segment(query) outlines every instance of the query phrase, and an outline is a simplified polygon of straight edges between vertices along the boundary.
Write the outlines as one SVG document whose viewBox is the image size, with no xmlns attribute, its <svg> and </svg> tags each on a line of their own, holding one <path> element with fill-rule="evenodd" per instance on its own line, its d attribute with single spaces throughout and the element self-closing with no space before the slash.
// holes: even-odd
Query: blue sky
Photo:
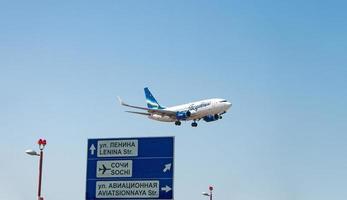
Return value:
<svg viewBox="0 0 347 200">
<path fill-rule="evenodd" d="M 35 199 L 36 192 L 37 160 L 24 154 L 25 149 L 35 148 L 37 139 L 43 137 L 48 141 L 44 166 L 44 176 L 43 194 L 48 199 L 84 199 L 85 188 L 86 148 L 88 138 L 105 137 L 176 136 L 175 198 L 197 200 L 206 198 L 200 194 L 211 184 L 215 186 L 215 199 L 258 200 L 296 199 L 301 200 L 341 199 L 347 195 L 345 187 L 347 183 L 347 118 L 346 113 L 347 91 L 347 24 L 346 3 L 342 1 L 201 1 L 106 1 L 48 2 L 44 1 L 1 1 L 0 6 L 0 111 L 0 124 L 2 155 L 2 163 L 0 167 L 0 199 L 16 200 Z M 192 129 L 188 122 L 177 128 L 172 124 L 161 123 L 125 113 L 115 100 L 118 95 L 131 104 L 145 105 L 143 90 L 145 86 L 149 87 L 161 104 L 168 106 L 206 98 L 219 97 L 232 101 L 233 107 L 223 120 L 213 123 L 200 123 L 198 128 Z"/>
</svg>

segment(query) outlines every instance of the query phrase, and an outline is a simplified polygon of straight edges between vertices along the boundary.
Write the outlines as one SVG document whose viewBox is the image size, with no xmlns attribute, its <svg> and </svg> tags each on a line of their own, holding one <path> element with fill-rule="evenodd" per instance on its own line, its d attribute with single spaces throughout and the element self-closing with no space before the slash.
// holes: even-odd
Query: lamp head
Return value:
<svg viewBox="0 0 347 200">
<path fill-rule="evenodd" d="M 38 142 L 40 150 L 43 150 L 45 146 L 47 143 L 48 142 L 44 139 L 39 139 Z"/>
<path fill-rule="evenodd" d="M 207 192 L 203 192 L 202 195 L 206 196 L 210 196 L 209 195 Z"/>
<path fill-rule="evenodd" d="M 25 151 L 28 155 L 35 156 L 39 156 L 39 154 L 35 151 L 31 149 Z"/>
</svg>

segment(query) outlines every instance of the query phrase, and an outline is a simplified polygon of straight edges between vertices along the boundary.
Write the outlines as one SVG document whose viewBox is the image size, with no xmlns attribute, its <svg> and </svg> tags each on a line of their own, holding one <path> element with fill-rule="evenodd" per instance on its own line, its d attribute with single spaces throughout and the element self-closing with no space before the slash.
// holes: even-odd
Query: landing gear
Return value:
<svg viewBox="0 0 347 200">
<path fill-rule="evenodd" d="M 196 121 L 195 121 L 190 125 L 193 127 L 197 127 L 198 125 Z"/>
<path fill-rule="evenodd" d="M 221 119 L 221 116 L 217 114 L 214 115 L 215 120 Z"/>
<path fill-rule="evenodd" d="M 182 125 L 181 124 L 181 122 L 179 121 L 175 121 L 175 125 L 178 126 Z"/>
</svg>

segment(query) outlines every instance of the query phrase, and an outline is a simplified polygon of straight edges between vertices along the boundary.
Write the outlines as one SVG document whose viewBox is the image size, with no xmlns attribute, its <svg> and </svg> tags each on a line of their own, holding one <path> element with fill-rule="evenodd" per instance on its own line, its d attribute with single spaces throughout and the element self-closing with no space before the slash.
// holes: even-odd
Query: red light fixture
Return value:
<svg viewBox="0 0 347 200">
<path fill-rule="evenodd" d="M 43 150 L 45 146 L 47 143 L 48 142 L 44 139 L 39 139 L 38 142 L 40 150 Z"/>
</svg>

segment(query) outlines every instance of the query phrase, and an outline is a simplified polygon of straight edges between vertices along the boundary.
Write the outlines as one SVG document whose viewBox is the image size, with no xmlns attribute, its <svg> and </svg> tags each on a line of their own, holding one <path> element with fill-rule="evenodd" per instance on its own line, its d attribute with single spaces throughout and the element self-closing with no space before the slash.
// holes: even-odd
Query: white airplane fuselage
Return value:
<svg viewBox="0 0 347 200">
<path fill-rule="evenodd" d="M 125 112 L 147 116 L 150 119 L 159 121 L 164 122 L 175 122 L 175 125 L 181 125 L 181 121 L 193 121 L 192 126 L 195 127 L 197 126 L 197 121 L 202 119 L 207 122 L 211 122 L 220 119 L 222 119 L 222 115 L 226 113 L 227 111 L 232 105 L 231 103 L 224 99 L 218 98 L 208 99 L 194 102 L 177 106 L 169 107 L 164 107 L 160 105 L 149 90 L 148 88 L 144 88 L 145 96 L 146 97 L 147 107 L 136 106 L 128 104 L 124 102 L 119 98 L 120 104 L 124 106 L 144 111 L 145 112 L 133 111 L 127 111 Z"/>
<path fill-rule="evenodd" d="M 187 111 L 189 110 L 191 114 L 185 121 L 201 119 L 202 118 L 209 115 L 214 115 L 224 113 L 230 108 L 232 104 L 223 99 L 214 98 L 212 99 L 208 99 L 194 102 L 186 104 L 170 107 L 163 109 L 164 110 L 178 112 L 183 111 Z M 177 121 L 177 119 L 165 115 L 155 114 L 156 113 L 149 115 L 148 118 L 159 121 L 166 122 L 173 122 Z"/>
</svg>

